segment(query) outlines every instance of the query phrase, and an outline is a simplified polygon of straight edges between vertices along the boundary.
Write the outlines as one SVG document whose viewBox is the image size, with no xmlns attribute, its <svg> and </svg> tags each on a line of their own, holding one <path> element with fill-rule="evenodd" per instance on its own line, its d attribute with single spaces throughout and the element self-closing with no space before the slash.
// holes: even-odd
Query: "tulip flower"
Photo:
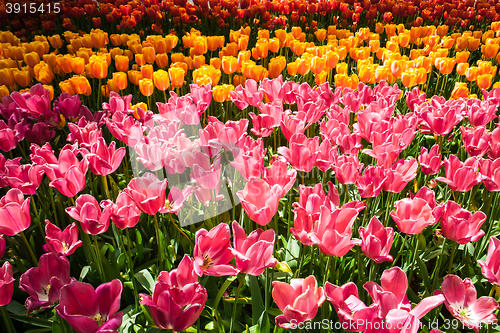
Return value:
<svg viewBox="0 0 500 333">
<path fill-rule="evenodd" d="M 428 203 L 423 199 L 416 197 L 412 199 L 406 198 L 395 202 L 395 210 L 390 213 L 391 217 L 393 218 L 401 232 L 408 234 L 420 234 L 426 226 L 432 225 L 437 222 L 432 213 L 432 210 Z"/>
<path fill-rule="evenodd" d="M 481 327 L 481 323 L 491 323 L 496 322 L 496 315 L 493 313 L 500 307 L 498 303 L 494 298 L 485 296 L 477 298 L 476 290 L 470 278 L 462 279 L 455 275 L 447 275 L 444 279 L 440 291 L 433 292 L 438 295 L 441 294 L 445 297 L 445 305 L 449 312 L 456 318 L 462 322 L 466 327 L 471 328 L 477 333 Z"/>
<path fill-rule="evenodd" d="M 140 294 L 141 299 L 140 303 L 148 307 L 155 325 L 161 329 L 168 330 L 172 330 L 175 332 L 180 332 L 185 330 L 194 324 L 203 310 L 208 297 L 207 290 L 198 283 L 198 276 L 194 273 L 195 265 L 192 258 L 185 255 L 178 267 L 170 272 L 161 272 L 158 276 L 152 296 Z"/>
<path fill-rule="evenodd" d="M 31 195 L 35 194 L 42 181 L 44 173 L 44 167 L 37 165 L 24 164 L 26 165 L 12 165 L 6 166 L 6 171 L 4 177 L 4 179 L 11 188 L 15 188 L 19 189 L 26 195 Z"/>
<path fill-rule="evenodd" d="M 393 165 L 391 169 L 386 169 L 385 174 L 387 178 L 384 183 L 382 188 L 386 191 L 390 192 L 399 193 L 404 190 L 404 189 L 409 182 L 416 178 L 417 174 L 418 164 L 415 159 L 411 159 L 403 160 L 403 159 L 398 161 Z"/>
<path fill-rule="evenodd" d="M 375 215 L 370 221 L 366 229 L 362 227 L 359 228 L 359 233 L 362 239 L 362 250 L 365 255 L 379 264 L 385 261 L 392 261 L 393 259 L 389 253 L 394 239 L 394 230 L 391 228 L 385 228 Z"/>
<path fill-rule="evenodd" d="M 288 164 L 286 162 L 279 160 L 275 160 L 270 166 L 269 168 L 264 168 L 263 179 L 272 187 L 276 184 L 280 185 L 281 190 L 282 189 L 280 197 L 285 196 L 295 183 L 296 179 L 297 171 L 294 169 L 287 169 Z"/>
<path fill-rule="evenodd" d="M 55 253 L 46 253 L 40 257 L 38 267 L 31 268 L 20 276 L 19 288 L 30 295 L 26 300 L 26 306 L 28 314 L 41 308 L 45 309 L 59 300 L 59 292 L 62 287 L 71 283 L 75 279 L 70 279 L 70 263 L 65 257 Z"/>
<path fill-rule="evenodd" d="M 247 237 L 244 229 L 235 221 L 232 224 L 234 240 L 234 248 L 232 251 L 235 256 L 236 266 L 241 273 L 257 276 L 263 273 L 267 267 L 275 267 L 277 260 L 272 256 L 273 252 L 275 240 L 275 232 L 271 229 L 264 231 L 259 228 L 256 230 L 251 232 Z"/>
<path fill-rule="evenodd" d="M 21 190 L 17 189 L 10 189 L 5 196 L 0 199 L 0 233 L 1 233 L 7 236 L 13 236 L 25 230 L 29 227 L 31 222 L 30 209 L 30 198 L 25 199 Z"/>
<path fill-rule="evenodd" d="M 129 195 L 122 191 L 116 199 L 116 203 L 111 204 L 111 219 L 119 229 L 132 228 L 139 222 L 141 211 L 136 205 Z"/>
<path fill-rule="evenodd" d="M 420 116 L 425 122 L 428 126 L 431 133 L 439 135 L 445 135 L 451 132 L 454 126 L 458 124 L 463 118 L 460 112 L 457 112 L 456 108 L 450 103 L 443 105 L 427 104 L 420 108 Z M 432 101 L 438 98 L 435 95 L 431 100 Z"/>
<path fill-rule="evenodd" d="M 150 215 L 154 215 L 165 205 L 165 201 L 167 184 L 167 179 L 160 181 L 153 173 L 146 173 L 141 177 L 137 177 L 131 180 L 124 192 L 130 196 L 140 210 L 145 213 Z"/>
<path fill-rule="evenodd" d="M 361 197 L 365 198 L 368 197 L 374 197 L 378 196 L 387 177 L 383 168 L 370 165 L 364 171 L 362 176 L 356 180 L 355 184 L 358 188 Z"/>
<path fill-rule="evenodd" d="M 204 229 L 198 230 L 195 237 L 195 246 L 193 254 L 194 258 L 194 270 L 198 276 L 206 275 L 213 276 L 237 275 L 238 271 L 235 267 L 228 263 L 235 257 L 230 246 L 230 230 L 228 224 L 222 223 L 208 231 Z"/>
<path fill-rule="evenodd" d="M 482 225 L 486 220 L 486 216 L 483 212 L 478 211 L 473 214 L 467 210 L 463 209 L 460 205 L 451 200 L 446 202 L 441 217 L 441 224 L 443 236 L 460 244 L 465 244 L 477 241 L 486 233 L 480 229 Z"/>
<path fill-rule="evenodd" d="M 441 154 L 439 154 L 439 145 L 435 145 L 428 151 L 426 147 L 422 147 L 420 155 L 418 159 L 421 167 L 421 170 L 424 175 L 430 175 L 437 174 L 444 163 L 441 159 Z"/>
<path fill-rule="evenodd" d="M 500 240 L 495 237 L 491 237 L 489 241 L 489 245 L 487 254 L 486 261 L 479 260 L 476 262 L 481 266 L 481 270 L 483 275 L 489 282 L 493 284 L 500 285 L 500 255 L 499 257 L 500 249 Z"/>
<path fill-rule="evenodd" d="M 4 306 L 9 304 L 12 298 L 13 293 L 14 289 L 14 281 L 12 268 L 11 264 L 7 260 L 0 268 L 0 306 Z"/>
<path fill-rule="evenodd" d="M 445 177 L 437 177 L 436 180 L 446 183 L 453 191 L 466 192 L 470 191 L 473 187 L 482 181 L 482 176 L 478 173 L 479 163 L 478 159 L 474 157 L 469 158 L 465 162 L 461 162 L 457 156 L 451 154 L 449 158 L 444 160 L 445 172 Z"/>
<path fill-rule="evenodd" d="M 295 326 L 315 317 L 319 308 L 325 300 L 325 295 L 323 287 L 319 287 L 315 277 L 312 275 L 304 279 L 291 279 L 290 284 L 283 282 L 273 281 L 272 286 L 273 286 L 272 295 L 273 299 L 283 313 L 275 318 L 276 325 L 286 329 L 292 328 L 292 322 Z"/>
<path fill-rule="evenodd" d="M 78 247 L 82 246 L 82 241 L 78 239 L 78 228 L 75 222 L 67 226 L 63 231 L 58 227 L 53 224 L 49 221 L 45 220 L 46 225 L 45 230 L 46 235 L 45 237 L 46 243 L 43 247 L 44 250 L 49 252 L 61 254 L 65 256 L 68 256 L 74 253 L 74 252 Z"/>
<path fill-rule="evenodd" d="M 122 323 L 123 313 L 119 312 L 121 296 L 123 287 L 121 281 L 117 279 L 110 282 L 101 284 L 95 291 L 91 284 L 76 282 L 66 285 L 60 289 L 59 304 L 56 308 L 58 315 L 65 319 L 77 333 L 99 333 L 116 332 Z"/>
<path fill-rule="evenodd" d="M 486 127 L 482 126 L 471 128 L 461 126 L 460 130 L 462 137 L 467 153 L 471 156 L 475 156 L 479 157 L 484 156 L 491 146 L 489 144 L 490 140 L 491 134 L 487 132 Z"/>
<path fill-rule="evenodd" d="M 318 154 L 319 148 L 319 137 L 311 138 L 307 138 L 304 134 L 296 133 L 290 139 L 290 148 L 284 147 L 280 147 L 277 149 L 278 153 L 285 157 L 288 163 L 289 163 L 296 169 L 300 171 L 306 172 L 310 172 L 314 166 L 316 162 L 316 158 Z"/>
<path fill-rule="evenodd" d="M 5 152 L 7 152 L 13 149 L 17 146 L 18 142 L 17 135 L 16 137 L 16 132 L 13 130 L 2 120 L 1 122 L 0 120 L 0 149 Z"/>
<path fill-rule="evenodd" d="M 80 196 L 76 201 L 76 206 L 66 208 L 66 212 L 74 219 L 80 222 L 83 231 L 88 234 L 95 235 L 103 233 L 108 229 L 112 211 L 108 200 L 101 201 L 101 207 L 105 208 L 102 211 L 96 199 L 90 195 L 86 194 Z"/>
<path fill-rule="evenodd" d="M 76 153 L 68 144 L 60 152 L 58 161 L 51 162 L 43 164 L 45 171 L 51 182 L 49 186 L 54 187 L 65 196 L 73 197 L 85 187 L 86 183 L 85 173 L 87 172 L 88 164 L 87 160 L 79 161 L 76 157 Z"/>
<path fill-rule="evenodd" d="M 94 174 L 98 175 L 105 176 L 114 172 L 118 169 L 122 160 L 126 153 L 126 151 L 124 147 L 116 149 L 116 142 L 113 141 L 108 147 L 103 137 L 99 137 L 95 143 L 90 146 L 90 151 L 84 147 L 81 151 L 82 155 L 89 161 L 89 165 L 90 169 Z"/>
<path fill-rule="evenodd" d="M 278 210 L 279 199 L 281 198 L 282 190 L 279 184 L 270 185 L 265 180 L 258 178 L 251 178 L 246 184 L 244 189 L 236 193 L 241 202 L 246 214 L 255 222 L 260 225 L 265 225 L 269 223 Z"/>
</svg>

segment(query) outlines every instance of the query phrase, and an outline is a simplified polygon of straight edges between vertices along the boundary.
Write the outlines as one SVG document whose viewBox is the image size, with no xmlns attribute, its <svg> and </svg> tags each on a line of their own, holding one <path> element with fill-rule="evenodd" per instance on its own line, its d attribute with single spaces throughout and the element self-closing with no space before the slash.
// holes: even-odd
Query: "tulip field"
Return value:
<svg viewBox="0 0 500 333">
<path fill-rule="evenodd" d="M 500 144 L 500 0 L 145 0 L 11 1 L 0 2 L 0 333 L 94 333 L 223 332 L 227 333 L 330 332 L 407 333 L 500 332 Z"/>
</svg>

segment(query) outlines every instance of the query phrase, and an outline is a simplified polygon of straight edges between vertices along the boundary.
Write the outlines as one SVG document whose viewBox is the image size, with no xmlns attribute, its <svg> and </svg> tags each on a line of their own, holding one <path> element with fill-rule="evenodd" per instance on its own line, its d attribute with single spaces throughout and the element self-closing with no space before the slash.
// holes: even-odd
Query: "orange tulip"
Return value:
<svg viewBox="0 0 500 333">
<path fill-rule="evenodd" d="M 397 78 L 401 78 L 404 71 L 405 71 L 406 63 L 404 60 L 397 60 L 391 63 L 391 72 L 393 76 Z"/>
<path fill-rule="evenodd" d="M 293 26 L 291 31 L 293 36 L 295 39 L 299 39 L 301 37 L 302 31 L 301 27 L 297 26 Z"/>
<path fill-rule="evenodd" d="M 438 62 L 438 66 L 436 66 L 442 75 L 443 74 L 449 74 L 453 71 L 455 64 L 455 59 L 447 58 L 440 58 L 440 59 Z"/>
<path fill-rule="evenodd" d="M 50 67 L 44 62 L 42 61 L 34 67 L 35 76 L 37 80 L 43 84 L 50 84 L 54 78 L 54 74 Z"/>
<path fill-rule="evenodd" d="M 486 59 L 491 59 L 495 57 L 499 51 L 500 45 L 496 44 L 487 44 L 481 46 L 481 51 L 483 55 Z"/>
<path fill-rule="evenodd" d="M 54 36 L 49 36 L 47 37 L 50 44 L 53 48 L 57 49 L 61 48 L 63 44 L 63 40 L 61 39 L 60 35 L 52 35 Z"/>
<path fill-rule="evenodd" d="M 145 62 L 151 64 L 155 61 L 156 53 L 154 47 L 144 47 L 142 51 L 142 53 L 144 57 Z"/>
<path fill-rule="evenodd" d="M 128 81 L 127 74 L 123 72 L 115 72 L 114 71 L 113 76 L 114 85 L 120 90 L 126 89 L 128 85 Z"/>
<path fill-rule="evenodd" d="M 168 57 L 169 56 L 165 53 L 158 53 L 155 58 L 155 62 L 158 67 L 163 68 L 167 67 L 169 62 Z"/>
<path fill-rule="evenodd" d="M 214 68 L 219 69 L 221 68 L 222 63 L 220 58 L 216 57 L 212 58 L 210 58 L 210 66 L 211 64 Z"/>
<path fill-rule="evenodd" d="M 287 64 L 287 71 L 290 76 L 295 76 L 297 74 L 298 66 L 297 62 L 292 62 Z"/>
<path fill-rule="evenodd" d="M 231 100 L 230 94 L 231 93 L 229 92 L 234 90 L 234 86 L 230 84 L 226 84 L 222 85 L 218 85 L 213 87 L 213 99 L 217 102 L 222 103 L 222 102 Z"/>
<path fill-rule="evenodd" d="M 163 70 L 158 70 L 153 73 L 153 79 L 155 87 L 159 90 L 164 91 L 169 88 L 170 84 L 169 76 L 168 72 L 167 72 Z"/>
<path fill-rule="evenodd" d="M 384 80 L 385 81 L 387 81 L 389 76 L 389 68 L 385 66 L 378 66 L 375 70 L 374 77 L 376 83 L 377 81 L 377 83 Z"/>
<path fill-rule="evenodd" d="M 207 37 L 203 36 L 198 36 L 193 42 L 193 48 L 196 55 L 201 55 L 206 53 L 207 51 Z"/>
<path fill-rule="evenodd" d="M 145 66 L 141 66 L 141 74 L 143 78 L 148 79 L 153 79 L 153 74 L 154 70 L 152 65 L 143 65 Z"/>
<path fill-rule="evenodd" d="M 84 94 L 86 95 L 91 93 L 91 87 L 86 77 L 82 76 L 73 76 L 73 77 L 69 79 L 75 93 L 80 94 Z"/>
<path fill-rule="evenodd" d="M 107 62 L 105 58 L 96 56 L 91 56 L 89 64 L 90 64 L 90 68 L 91 74 L 94 78 L 98 78 L 101 79 L 107 77 L 108 71 L 108 66 Z"/>
<path fill-rule="evenodd" d="M 465 75 L 468 81 L 475 81 L 478 75 L 478 67 L 470 67 L 465 71 Z"/>
<path fill-rule="evenodd" d="M 108 34 L 99 29 L 95 30 L 93 29 L 90 35 L 92 42 L 93 47 L 96 48 L 103 48 L 109 42 L 108 38 Z"/>
<path fill-rule="evenodd" d="M 445 36 L 448 32 L 449 27 L 446 25 L 441 25 L 443 26 L 438 26 L 436 30 L 436 34 L 440 36 L 441 37 Z"/>
<path fill-rule="evenodd" d="M 325 68 L 325 60 L 326 59 L 315 56 L 311 59 L 310 65 L 311 63 L 311 70 L 314 74 L 318 74 L 322 72 Z"/>
<path fill-rule="evenodd" d="M 467 51 L 463 51 L 461 52 L 457 52 L 455 57 L 456 59 L 457 64 L 464 63 L 466 63 L 468 60 L 470 54 L 471 53 Z"/>
<path fill-rule="evenodd" d="M 234 73 L 237 69 L 238 61 L 235 57 L 231 56 L 225 56 L 223 57 L 222 58 L 222 70 L 223 70 L 225 74 L 230 74 Z"/>
<path fill-rule="evenodd" d="M 474 38 L 469 38 L 468 43 L 468 50 L 473 51 L 477 50 L 479 47 L 480 43 L 480 39 Z"/>
<path fill-rule="evenodd" d="M 411 70 L 410 71 L 406 71 L 402 73 L 401 79 L 404 86 L 408 88 L 413 86 L 416 84 L 417 76 L 415 72 L 416 71 Z"/>
<path fill-rule="evenodd" d="M 72 83 L 68 80 L 66 80 L 64 81 L 59 82 L 59 87 L 62 93 L 68 93 L 71 95 L 73 95 L 77 93 L 74 91 Z"/>
<path fill-rule="evenodd" d="M 83 73 L 85 69 L 85 59 L 78 57 L 74 57 L 70 59 L 71 66 L 71 70 L 76 74 L 79 75 Z"/>
<path fill-rule="evenodd" d="M 466 61 L 465 63 L 458 63 L 457 66 L 457 73 L 460 75 L 465 75 L 465 74 L 469 67 L 469 65 Z"/>
<path fill-rule="evenodd" d="M 194 68 L 199 68 L 206 64 L 205 57 L 202 55 L 198 55 L 200 56 L 194 56 L 193 58 Z"/>
<path fill-rule="evenodd" d="M 218 46 L 218 36 L 208 36 L 207 39 L 207 47 L 209 51 L 213 51 L 217 50 Z"/>
<path fill-rule="evenodd" d="M 326 29 L 318 29 L 315 33 L 316 38 L 321 42 L 325 40 L 327 35 L 327 33 Z"/>
<path fill-rule="evenodd" d="M 272 38 L 268 40 L 270 41 L 269 42 L 268 44 L 269 48 L 269 52 L 270 51 L 274 53 L 278 52 L 280 47 L 280 42 L 278 38 Z"/>
<path fill-rule="evenodd" d="M 500 31 L 500 22 L 492 22 L 491 25 L 491 30 L 495 32 L 496 32 Z"/>
<path fill-rule="evenodd" d="M 297 68 L 298 74 L 303 75 L 304 75 L 308 74 L 311 68 L 311 60 L 308 58 L 300 58 L 302 59 L 298 59 L 298 66 Z"/>
<path fill-rule="evenodd" d="M 131 83 L 135 85 L 138 85 L 140 80 L 142 79 L 142 75 L 140 71 L 134 70 L 129 70 L 127 73 L 128 78 Z"/>
<path fill-rule="evenodd" d="M 269 78 L 273 79 L 279 77 L 279 76 L 284 68 L 283 68 L 281 63 L 279 61 L 275 61 L 275 58 L 272 58 L 268 66 L 268 72 Z"/>
<path fill-rule="evenodd" d="M 404 33 L 399 35 L 399 45 L 404 48 L 405 48 L 409 45 L 410 39 L 410 38 L 409 34 Z"/>
<path fill-rule="evenodd" d="M 7 96 L 11 95 L 10 94 L 8 87 L 4 85 L 0 85 L 0 101 L 3 97 Z"/>
<path fill-rule="evenodd" d="M 258 38 L 259 40 L 263 39 L 268 40 L 270 39 L 270 35 L 269 30 L 265 29 L 264 29 L 258 31 Z"/>
<path fill-rule="evenodd" d="M 489 61 L 478 61 L 478 75 L 488 74 L 492 74 L 493 76 L 493 67 L 491 62 Z M 496 69 L 495 70 L 496 72 Z"/>
<path fill-rule="evenodd" d="M 469 93 L 467 85 L 465 82 L 456 82 L 453 90 L 451 96 L 452 99 L 467 98 L 468 98 Z"/>
<path fill-rule="evenodd" d="M 423 68 L 418 68 L 416 71 L 417 80 L 416 78 L 416 84 L 421 85 L 421 84 L 425 84 L 427 80 L 427 71 Z"/>
<path fill-rule="evenodd" d="M 153 82 L 151 79 L 144 78 L 139 81 L 139 87 L 141 94 L 148 97 L 151 96 L 154 91 L 154 87 Z"/>
<path fill-rule="evenodd" d="M 245 35 L 242 35 L 238 40 L 237 46 L 239 50 L 246 50 L 248 47 L 249 40 L 249 36 Z M 231 54 L 232 55 L 234 55 L 233 51 Z M 233 45 L 235 44 L 233 43 L 232 43 Z"/>
<path fill-rule="evenodd" d="M 13 69 L 12 73 L 15 83 L 23 88 L 28 86 L 29 85 L 31 80 L 30 73 L 26 70 L 16 70 L 18 69 L 14 70 Z"/>
<path fill-rule="evenodd" d="M 136 54 L 135 55 L 135 60 L 136 64 L 139 64 L 137 65 L 142 66 L 146 64 L 146 62 L 143 54 L 138 53 Z"/>
<path fill-rule="evenodd" d="M 170 53 L 173 48 L 177 45 L 179 38 L 175 35 L 170 34 L 166 36 L 165 35 L 166 49 L 166 53 Z"/>
<path fill-rule="evenodd" d="M 178 88 L 182 87 L 184 80 L 185 73 L 183 69 L 178 67 L 172 67 L 168 70 L 170 81 L 173 89 L 174 88 Z"/>
<path fill-rule="evenodd" d="M 374 66 L 370 65 L 364 65 L 358 67 L 359 75 L 359 79 L 361 82 L 368 83 L 372 81 L 372 77 L 374 81 Z"/>
<path fill-rule="evenodd" d="M 109 92 L 113 91 L 114 92 L 119 93 L 120 91 L 120 90 L 116 85 L 114 79 L 108 79 L 107 81 L 107 85 L 105 86 L 106 90 L 106 96 L 109 97 Z"/>
<path fill-rule="evenodd" d="M 115 58 L 115 66 L 118 71 L 120 71 L 124 72 L 128 71 L 129 65 L 129 59 L 127 56 L 117 55 Z"/>
<path fill-rule="evenodd" d="M 173 53 L 171 56 L 171 62 L 174 63 L 179 62 L 183 62 L 184 60 L 184 55 L 181 53 Z"/>
<path fill-rule="evenodd" d="M 492 83 L 492 75 L 490 74 L 484 74 L 482 75 L 478 75 L 476 79 L 476 83 L 479 88 L 482 89 L 489 89 Z"/>
</svg>

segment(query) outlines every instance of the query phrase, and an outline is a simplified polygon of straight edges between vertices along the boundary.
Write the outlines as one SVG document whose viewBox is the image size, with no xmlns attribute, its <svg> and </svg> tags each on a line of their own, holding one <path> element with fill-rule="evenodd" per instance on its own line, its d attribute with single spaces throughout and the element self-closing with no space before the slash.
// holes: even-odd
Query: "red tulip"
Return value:
<svg viewBox="0 0 500 333">
<path fill-rule="evenodd" d="M 42 309 L 46 309 L 59 300 L 59 292 L 62 287 L 73 282 L 70 278 L 70 263 L 65 257 L 55 253 L 46 253 L 40 257 L 38 267 L 31 268 L 20 276 L 19 288 L 30 295 L 26 300 L 26 304 L 27 312 L 30 313 L 35 310 Z"/>
<path fill-rule="evenodd" d="M 194 324 L 203 310 L 208 297 L 206 289 L 198 283 L 198 277 L 195 273 L 195 266 L 193 260 L 185 254 L 178 267 L 170 272 L 161 272 L 157 279 L 152 297 L 144 294 L 140 294 L 141 299 L 140 303 L 148 307 L 155 325 L 161 329 L 170 330 L 177 332 L 183 331 Z"/>
<path fill-rule="evenodd" d="M 120 307 L 121 294 L 123 289 L 121 281 L 116 279 L 110 282 L 102 284 L 95 290 L 90 284 L 79 282 L 75 282 L 62 287 L 59 298 L 59 304 L 56 308 L 58 315 L 65 319 L 77 333 L 99 333 L 116 332 L 122 323 L 123 312 L 117 313 Z"/>
<path fill-rule="evenodd" d="M 106 232 L 109 226 L 112 211 L 108 200 L 101 201 L 101 207 L 105 208 L 102 211 L 96 199 L 90 195 L 86 194 L 80 196 L 76 201 L 76 207 L 70 207 L 66 208 L 66 212 L 74 219 L 80 222 L 83 231 L 88 234 L 95 235 Z"/>
<path fill-rule="evenodd" d="M 498 303 L 494 298 L 483 296 L 478 299 L 475 287 L 472 283 L 471 279 L 467 278 L 463 280 L 459 277 L 455 275 L 447 275 L 444 279 L 440 291 L 435 291 L 434 294 L 442 294 L 445 298 L 445 306 L 453 316 L 461 321 L 466 327 L 471 328 L 477 333 L 481 327 L 481 323 L 486 323 L 491 324 L 497 320 L 494 313 L 499 307 Z"/>
<path fill-rule="evenodd" d="M 265 225 L 270 222 L 275 214 L 277 213 L 279 201 L 282 193 L 282 188 L 277 184 L 270 186 L 265 180 L 258 178 L 251 178 L 246 184 L 244 189 L 236 193 L 241 202 L 246 214 L 255 222 L 260 225 Z"/>
<path fill-rule="evenodd" d="M 437 222 L 432 213 L 432 210 L 428 203 L 423 199 L 417 197 L 412 199 L 406 198 L 395 202 L 395 210 L 390 213 L 391 217 L 393 218 L 401 232 L 408 234 L 420 234 L 426 226 L 432 225 Z"/>
<path fill-rule="evenodd" d="M 132 179 L 128 185 L 123 191 L 130 196 L 140 210 L 149 215 L 154 215 L 165 205 L 165 201 L 167 184 L 167 179 L 160 181 L 153 173 L 145 173 L 143 176 Z"/>
<path fill-rule="evenodd" d="M 365 255 L 379 264 L 385 261 L 392 261 L 393 259 L 389 253 L 394 239 L 394 230 L 391 228 L 385 228 L 375 215 L 370 221 L 366 229 L 362 227 L 359 228 L 359 233 L 362 239 L 362 250 Z"/>
<path fill-rule="evenodd" d="M 92 144 L 90 148 L 90 151 L 84 148 L 83 148 L 81 152 L 84 157 L 89 161 L 89 165 L 90 169 L 94 174 L 99 175 L 105 176 L 116 171 L 126 153 L 126 151 L 124 147 L 116 149 L 116 142 L 112 142 L 108 147 L 103 137 L 97 138 L 97 142 Z"/>
<path fill-rule="evenodd" d="M 214 276 L 237 275 L 238 271 L 235 267 L 228 263 L 235 257 L 230 246 L 230 234 L 229 225 L 222 223 L 208 231 L 204 229 L 197 230 L 195 238 L 196 240 L 193 256 L 194 256 L 194 270 L 199 276 L 206 275 Z"/>
<path fill-rule="evenodd" d="M 11 264 L 6 260 L 1 268 L 0 266 L 0 306 L 4 306 L 9 304 L 12 298 L 14 287 L 14 281 L 12 268 Z"/>
<path fill-rule="evenodd" d="M 280 309 L 284 313 L 275 318 L 276 325 L 286 329 L 291 328 L 293 324 L 297 325 L 315 317 L 319 308 L 325 300 L 325 296 L 323 288 L 318 286 L 316 278 L 312 275 L 304 279 L 291 279 L 290 284 L 283 282 L 273 281 L 272 297 Z"/>
<path fill-rule="evenodd" d="M 18 189 L 10 189 L 4 197 L 0 199 L 0 233 L 4 234 L 8 236 L 13 236 L 25 230 L 29 227 L 31 222 L 30 209 L 30 198 L 24 199 L 23 193 Z"/>
<path fill-rule="evenodd" d="M 61 254 L 65 256 L 68 256 L 74 253 L 74 252 L 78 247 L 82 246 L 82 241 L 78 239 L 78 228 L 75 222 L 67 226 L 63 231 L 58 227 L 47 220 L 45 220 L 46 225 L 45 230 L 46 235 L 45 238 L 47 243 L 43 247 L 45 251 Z"/>
<path fill-rule="evenodd" d="M 251 232 L 247 237 L 244 229 L 235 221 L 232 224 L 234 240 L 234 248 L 232 251 L 235 256 L 236 266 L 241 273 L 257 276 L 261 274 L 269 267 L 275 267 L 277 260 L 273 256 L 273 252 L 275 240 L 275 232 L 271 229 L 264 231 L 259 228 L 256 230 Z"/>
<path fill-rule="evenodd" d="M 465 244 L 477 241 L 486 233 L 481 229 L 482 224 L 486 221 L 486 217 L 485 213 L 478 211 L 473 214 L 455 202 L 450 200 L 445 203 L 441 218 L 441 228 L 444 237 L 460 244 Z"/>
</svg>

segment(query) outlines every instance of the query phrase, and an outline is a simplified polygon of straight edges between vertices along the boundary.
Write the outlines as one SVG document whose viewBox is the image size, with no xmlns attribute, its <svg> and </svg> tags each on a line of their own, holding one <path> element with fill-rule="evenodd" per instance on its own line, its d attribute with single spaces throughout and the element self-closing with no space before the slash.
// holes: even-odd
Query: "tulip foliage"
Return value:
<svg viewBox="0 0 500 333">
<path fill-rule="evenodd" d="M 500 293 L 500 82 L 496 71 L 500 58 L 500 3 L 496 1 L 266 1 L 100 1 L 62 1 L 36 17 L 8 5 L 0 7 L 0 30 L 0 43 L 0 332 L 126 333 L 181 332 L 281 332 L 298 329 L 303 332 L 496 332 Z"/>
</svg>

